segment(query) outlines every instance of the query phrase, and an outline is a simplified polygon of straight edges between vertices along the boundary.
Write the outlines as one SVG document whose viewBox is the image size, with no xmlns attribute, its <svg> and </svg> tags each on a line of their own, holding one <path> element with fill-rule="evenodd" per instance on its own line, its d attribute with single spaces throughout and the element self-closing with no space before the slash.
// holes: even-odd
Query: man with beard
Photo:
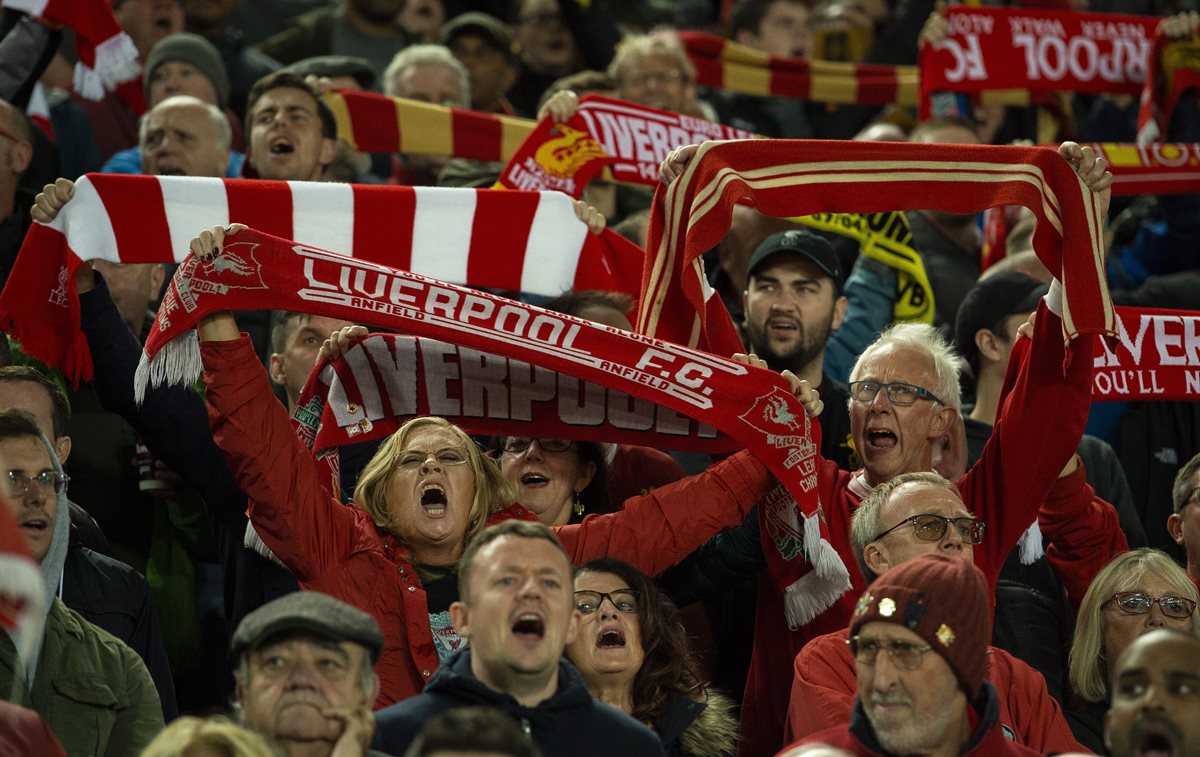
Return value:
<svg viewBox="0 0 1200 757">
<path fill-rule="evenodd" d="M 405 4 L 404 0 L 341 0 L 341 2 L 324 6 L 294 18 L 290 26 L 261 43 L 260 51 L 287 66 L 309 57 L 328 55 L 351 55 L 367 59 L 376 71 L 383 71 L 396 53 L 416 41 L 416 37 L 404 28 L 399 19 Z"/>
<path fill-rule="evenodd" d="M 1038 755 L 1036 751 L 1010 740 L 997 719 L 997 689 L 984 678 L 988 664 L 987 644 L 992 630 L 990 591 L 984 574 L 969 561 L 940 554 L 928 554 L 908 561 L 877 578 L 859 599 L 849 625 L 849 645 L 856 662 L 858 691 L 849 725 L 820 732 L 807 741 L 845 749 L 860 755 L 952 754 L 957 755 Z"/>
<path fill-rule="evenodd" d="M 1112 703 L 1105 719 L 1105 743 L 1112 757 L 1130 757 L 1143 754 L 1200 754 L 1200 641 L 1177 631 L 1162 629 L 1140 636 L 1121 654 L 1115 669 Z"/>
<path fill-rule="evenodd" d="M 825 349 L 831 333 L 842 324 L 847 308 L 839 259 L 829 242 L 815 233 L 805 230 L 790 230 L 768 236 L 753 252 L 747 267 L 746 289 L 743 293 L 744 326 L 748 346 L 775 371 L 790 370 L 818 390 L 825 404 L 819 419 L 822 431 L 822 454 L 825 459 L 836 461 L 842 469 L 852 469 L 849 416 L 845 409 L 849 398 L 846 387 L 823 373 Z"/>
<path fill-rule="evenodd" d="M 368 745 L 375 726 L 370 707 L 376 696 L 378 681 L 373 669 L 383 650 L 383 635 L 371 615 L 315 590 L 290 593 L 260 607 L 243 619 L 232 640 L 231 655 L 235 660 L 236 698 L 243 725 L 271 739 L 286 757 L 340 755 L 369 755 Z"/>
</svg>

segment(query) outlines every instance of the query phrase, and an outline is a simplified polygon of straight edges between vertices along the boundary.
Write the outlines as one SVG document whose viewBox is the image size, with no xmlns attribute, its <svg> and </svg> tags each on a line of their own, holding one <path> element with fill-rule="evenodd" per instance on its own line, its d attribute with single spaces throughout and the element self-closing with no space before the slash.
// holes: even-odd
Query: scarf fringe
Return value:
<svg viewBox="0 0 1200 757">
<path fill-rule="evenodd" d="M 785 588 L 784 596 L 785 611 L 789 627 L 793 631 L 812 620 L 829 607 L 851 587 L 850 576 L 841 558 L 831 544 L 820 536 L 820 522 L 819 515 L 805 517 L 804 532 L 805 551 L 812 570 Z"/>
<path fill-rule="evenodd" d="M 141 72 L 141 67 L 138 62 L 138 51 L 128 34 L 123 32 L 103 41 L 95 49 L 94 70 L 110 90 L 118 83 L 137 78 Z"/>
<path fill-rule="evenodd" d="M 106 91 L 103 78 L 96 70 L 87 66 L 81 62 L 77 62 L 74 71 L 73 88 L 80 96 L 93 101 L 99 101 L 105 97 Z"/>
<path fill-rule="evenodd" d="M 18 686 L 24 686 L 26 663 L 40 646 L 47 612 L 45 607 L 46 583 L 42 571 L 32 559 L 17 555 L 7 554 L 0 557 L 0 586 L 4 587 L 3 595 L 22 601 L 24 606 L 16 619 L 16 627 L 9 631 L 20 662 L 12 667 L 19 674 L 14 676 L 13 691 L 19 691 Z"/>
<path fill-rule="evenodd" d="M 202 375 L 203 369 L 197 332 L 192 329 L 167 343 L 150 359 L 144 350 L 135 373 L 134 382 L 135 401 L 140 406 L 144 401 L 147 387 L 169 385 L 191 386 Z"/>
<path fill-rule="evenodd" d="M 258 554 L 285 569 L 290 570 L 290 568 L 279 558 L 275 554 L 265 543 L 255 529 L 251 522 L 247 522 L 243 540 L 244 547 Z"/>
<path fill-rule="evenodd" d="M 1019 559 L 1022 565 L 1030 565 L 1044 555 L 1043 540 L 1038 521 L 1034 520 L 1021 536 L 1017 545 L 1019 549 Z"/>
</svg>

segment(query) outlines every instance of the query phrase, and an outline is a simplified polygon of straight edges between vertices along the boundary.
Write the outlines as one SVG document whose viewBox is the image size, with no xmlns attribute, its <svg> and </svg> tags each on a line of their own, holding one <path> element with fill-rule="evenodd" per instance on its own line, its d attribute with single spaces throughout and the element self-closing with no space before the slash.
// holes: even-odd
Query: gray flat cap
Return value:
<svg viewBox="0 0 1200 757">
<path fill-rule="evenodd" d="M 358 643 L 367 649 L 373 664 L 379 660 L 383 646 L 383 635 L 375 619 L 367 613 L 332 597 L 315 591 L 297 591 L 267 603 L 245 616 L 237 628 L 231 643 L 231 652 L 235 660 L 247 651 L 255 649 L 271 637 L 286 631 L 307 631 L 337 641 L 346 641 Z"/>
</svg>

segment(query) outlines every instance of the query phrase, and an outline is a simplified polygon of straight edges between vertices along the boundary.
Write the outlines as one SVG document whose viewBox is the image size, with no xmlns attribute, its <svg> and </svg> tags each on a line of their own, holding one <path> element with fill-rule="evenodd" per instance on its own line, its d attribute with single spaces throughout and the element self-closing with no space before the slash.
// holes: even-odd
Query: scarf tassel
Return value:
<svg viewBox="0 0 1200 757">
<path fill-rule="evenodd" d="M 118 83 L 137 78 L 141 71 L 137 58 L 137 51 L 130 37 L 124 32 L 103 41 L 94 49 L 95 57 L 93 66 L 89 67 L 81 62 L 77 62 L 74 73 L 74 88 L 81 96 L 91 100 L 102 100 L 108 91 L 114 90 Z"/>
<path fill-rule="evenodd" d="M 1043 540 L 1038 521 L 1034 520 L 1021 536 L 1018 542 L 1019 554 L 1019 559 L 1022 565 L 1030 565 L 1044 555 Z"/>
<path fill-rule="evenodd" d="M 804 516 L 804 533 L 805 551 L 812 570 L 785 588 L 784 596 L 785 611 L 789 627 L 793 631 L 812 620 L 829 607 L 851 587 L 849 574 L 841 558 L 831 544 L 821 536 L 819 515 Z"/>
<path fill-rule="evenodd" d="M 203 368 L 197 332 L 193 329 L 166 343 L 151 360 L 144 350 L 135 373 L 134 382 L 135 400 L 138 405 L 143 404 L 148 385 L 158 386 L 171 385 L 189 386 L 195 383 L 203 373 Z"/>
</svg>

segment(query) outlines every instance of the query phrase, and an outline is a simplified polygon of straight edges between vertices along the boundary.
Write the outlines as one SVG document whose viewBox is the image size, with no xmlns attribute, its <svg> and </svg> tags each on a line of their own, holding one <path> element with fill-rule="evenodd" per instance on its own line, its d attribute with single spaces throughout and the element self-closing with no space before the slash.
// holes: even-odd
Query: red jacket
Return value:
<svg viewBox="0 0 1200 757">
<path fill-rule="evenodd" d="M 818 732 L 834 728 L 845 729 L 850 723 L 851 711 L 857 691 L 856 666 L 847 644 L 848 630 L 843 630 L 811 640 L 794 659 L 794 674 L 787 726 L 787 739 L 801 741 Z M 1044 677 L 1023 662 L 1002 649 L 990 647 L 986 678 L 998 692 L 998 723 L 1013 734 L 1016 741 L 1041 753 L 1075 752 L 1087 751 L 1075 741 L 1057 702 L 1047 693 Z"/>
<path fill-rule="evenodd" d="M 965 757 L 1034 757 L 1044 754 L 1012 740 L 997 718 L 997 694 L 986 682 L 972 713 L 973 733 L 967 749 L 961 753 Z M 801 742 L 805 744 L 823 744 L 847 750 L 858 757 L 887 757 L 856 698 L 848 727 L 844 725 L 819 732 Z"/>
<path fill-rule="evenodd" d="M 1069 356 L 1063 340 L 1061 319 L 1041 304 L 1025 360 L 1020 359 L 1026 340 L 1017 342 L 1005 381 L 1005 397 L 992 434 L 978 462 L 956 482 L 968 510 L 987 523 L 986 540 L 974 548 L 974 560 L 993 588 L 1006 557 L 1038 513 L 1039 507 L 1079 443 L 1089 412 L 1094 339 L 1082 338 L 1072 341 Z M 742 711 L 740 757 L 772 755 L 783 745 L 793 666 L 788 664 L 810 639 L 846 628 L 856 600 L 866 586 L 854 558 L 849 539 L 850 516 L 867 490 L 865 483 L 825 460 L 818 472 L 818 493 L 826 514 L 831 542 L 850 573 L 852 587 L 835 604 L 805 626 L 791 631 L 784 613 L 782 586 L 765 571 L 759 572 L 754 644 Z M 764 543 L 764 549 L 775 549 L 772 543 Z M 1090 525 L 1086 517 L 1078 525 Z"/>
<path fill-rule="evenodd" d="M 249 518 L 265 544 L 292 570 L 303 588 L 324 592 L 371 613 L 384 633 L 384 650 L 376 669 L 381 685 L 376 707 L 381 707 L 419 693 L 438 665 L 424 588 L 411 564 L 407 547 L 392 535 L 379 532 L 366 512 L 333 499 L 321 486 L 311 455 L 294 433 L 284 408 L 276 401 L 249 339 L 201 344 L 213 436 L 250 501 Z M 755 501 L 776 485 L 767 468 L 743 451 L 706 471 L 627 502 L 622 512 L 585 518 L 582 523 L 554 528 L 574 563 L 605 556 L 620 557 L 653 576 L 673 565 L 721 529 L 740 524 Z M 525 511 L 518 506 L 510 508 L 515 515 Z"/>
</svg>

